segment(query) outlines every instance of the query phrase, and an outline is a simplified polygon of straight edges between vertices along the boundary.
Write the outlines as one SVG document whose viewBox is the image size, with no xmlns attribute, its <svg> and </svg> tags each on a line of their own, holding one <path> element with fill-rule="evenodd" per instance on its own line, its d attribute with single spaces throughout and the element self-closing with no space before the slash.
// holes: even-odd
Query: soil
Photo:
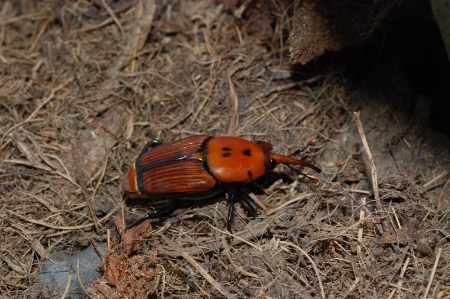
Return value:
<svg viewBox="0 0 450 299">
<path fill-rule="evenodd" d="M 406 55 L 392 54 L 388 45 L 375 38 L 371 44 L 328 54 L 304 66 L 291 65 L 288 43 L 293 6 L 275 1 L 243 1 L 249 6 L 240 12 L 241 2 L 228 1 L 45 1 L 0 2 L 0 289 L 1 298 L 81 298 L 71 290 L 71 282 L 57 287 L 45 285 L 38 279 L 44 264 L 58 251 L 73 257 L 91 246 L 98 251 L 103 263 L 92 265 L 104 275 L 81 290 L 96 298 L 425 298 L 450 298 L 450 194 L 450 142 L 448 138 L 448 119 L 433 117 L 437 102 L 446 100 L 445 94 L 427 93 L 409 67 Z M 316 142 L 299 157 L 322 168 L 320 175 L 305 167 L 297 170 L 319 179 L 319 184 L 282 165 L 246 188 L 261 208 L 258 216 L 249 214 L 244 204 L 237 203 L 232 234 L 224 229 L 228 208 L 225 196 L 181 204 L 173 214 L 146 222 L 130 230 L 123 229 L 158 203 L 124 198 L 122 178 L 145 144 L 153 138 L 168 142 L 195 134 L 228 135 L 273 143 L 275 153 L 290 154 L 313 138 Z M 432 90 L 441 90 L 442 73 L 424 72 Z M 107 254 L 99 248 L 107 241 Z M 429 123 L 445 125 L 428 127 Z"/>
</svg>

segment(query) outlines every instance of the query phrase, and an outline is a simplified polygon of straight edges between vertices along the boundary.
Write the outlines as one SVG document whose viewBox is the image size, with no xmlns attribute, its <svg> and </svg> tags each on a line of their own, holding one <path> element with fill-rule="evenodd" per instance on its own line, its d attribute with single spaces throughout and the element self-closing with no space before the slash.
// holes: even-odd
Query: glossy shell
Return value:
<svg viewBox="0 0 450 299">
<path fill-rule="evenodd" d="M 241 138 L 225 136 L 221 137 L 215 137 L 204 135 L 190 137 L 164 144 L 154 141 L 150 142 L 143 150 L 124 178 L 123 187 L 130 198 L 142 197 L 155 198 L 162 197 L 199 199 L 209 197 L 222 191 L 228 185 L 236 183 L 244 183 L 258 178 L 278 164 L 289 164 L 306 166 L 320 172 L 319 168 L 307 162 L 288 156 L 272 153 L 272 144 L 265 142 L 252 142 Z"/>
<path fill-rule="evenodd" d="M 210 173 L 205 162 L 204 153 L 204 142 L 212 137 L 201 135 L 203 136 L 194 136 L 169 143 L 151 147 L 142 152 L 125 176 L 123 183 L 123 187 L 130 198 L 139 197 L 146 197 L 153 198 L 173 195 L 176 197 L 192 198 L 203 197 L 198 194 L 206 193 L 204 197 L 210 196 L 219 191 L 214 191 L 218 182 Z"/>
<path fill-rule="evenodd" d="M 272 153 L 272 144 L 265 142 L 252 142 L 236 137 L 216 137 L 202 135 L 193 136 L 166 144 L 162 144 L 156 140 L 150 141 L 141 152 L 136 161 L 129 169 L 123 181 L 123 188 L 129 198 L 167 198 L 167 204 L 155 208 L 135 222 L 126 227 L 129 229 L 145 221 L 173 211 L 179 201 L 183 199 L 202 199 L 211 197 L 221 192 L 226 192 L 229 202 L 227 221 L 227 230 L 231 232 L 231 224 L 234 208 L 234 204 L 238 198 L 246 203 L 251 212 L 256 214 L 258 206 L 242 188 L 242 184 L 257 179 L 278 164 L 289 164 L 307 166 L 320 173 L 320 168 L 305 161 L 288 156 Z M 314 144 L 313 139 L 304 147 L 293 153 L 295 154 L 302 152 L 308 146 Z M 297 172 L 314 179 L 319 179 Z"/>
<path fill-rule="evenodd" d="M 213 176 L 218 180 L 225 183 L 247 182 L 259 178 L 270 169 L 270 161 L 269 152 L 259 144 L 235 137 L 217 137 L 207 141 L 205 154 L 208 167 Z"/>
</svg>

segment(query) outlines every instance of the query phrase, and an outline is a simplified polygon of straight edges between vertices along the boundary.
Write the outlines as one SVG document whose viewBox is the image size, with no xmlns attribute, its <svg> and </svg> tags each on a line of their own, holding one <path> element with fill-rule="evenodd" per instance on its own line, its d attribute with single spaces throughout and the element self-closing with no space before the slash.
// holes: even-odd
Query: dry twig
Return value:
<svg viewBox="0 0 450 299">
<path fill-rule="evenodd" d="M 365 136 L 360 117 L 360 112 L 354 112 L 354 118 L 356 122 L 358 130 L 359 133 L 366 153 L 367 154 L 371 170 L 371 174 L 372 176 L 371 178 L 373 190 L 376 202 L 379 209 L 381 209 L 381 203 L 379 194 L 377 173 L 375 163 L 368 144 L 367 140 Z"/>
<path fill-rule="evenodd" d="M 175 255 L 182 257 L 198 271 L 211 285 L 225 297 L 230 299 L 237 298 L 232 294 L 226 289 L 225 289 L 223 285 L 215 280 L 199 263 L 197 263 L 193 257 L 183 250 L 181 250 L 177 244 L 163 235 L 162 234 L 162 239 L 170 246 L 171 250 L 175 251 Z"/>
<path fill-rule="evenodd" d="M 425 291 L 422 297 L 424 299 L 428 298 L 428 294 L 432 284 L 439 262 L 442 252 L 442 247 L 439 247 L 437 251 L 437 252 L 434 265 L 430 274 L 429 280 Z"/>
</svg>

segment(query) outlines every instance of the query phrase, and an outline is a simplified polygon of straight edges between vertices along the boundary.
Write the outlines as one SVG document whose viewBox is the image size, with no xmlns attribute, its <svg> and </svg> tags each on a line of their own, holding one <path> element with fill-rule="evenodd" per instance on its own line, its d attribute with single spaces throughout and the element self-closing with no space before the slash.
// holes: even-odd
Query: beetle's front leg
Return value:
<svg viewBox="0 0 450 299">
<path fill-rule="evenodd" d="M 231 233 L 231 227 L 234 214 L 234 205 L 236 201 L 236 187 L 234 184 L 230 186 L 226 192 L 227 193 L 228 201 L 228 213 L 227 217 L 226 226 L 227 231 Z"/>
<path fill-rule="evenodd" d="M 169 199 L 167 203 L 159 207 L 152 210 L 147 214 L 133 223 L 126 226 L 126 230 L 130 229 L 138 225 L 147 220 L 157 218 L 162 214 L 168 214 L 173 211 L 176 205 L 176 200 L 172 199 Z"/>
<path fill-rule="evenodd" d="M 244 187 L 242 187 L 237 190 L 237 191 L 239 199 L 245 202 L 251 213 L 253 217 L 254 216 L 258 214 L 258 209 L 259 207 L 255 202 L 243 188 Z"/>
<path fill-rule="evenodd" d="M 138 157 L 141 157 L 144 153 L 148 151 L 149 148 L 152 148 L 162 144 L 162 142 L 156 139 L 152 139 L 144 146 L 140 153 Z"/>
</svg>

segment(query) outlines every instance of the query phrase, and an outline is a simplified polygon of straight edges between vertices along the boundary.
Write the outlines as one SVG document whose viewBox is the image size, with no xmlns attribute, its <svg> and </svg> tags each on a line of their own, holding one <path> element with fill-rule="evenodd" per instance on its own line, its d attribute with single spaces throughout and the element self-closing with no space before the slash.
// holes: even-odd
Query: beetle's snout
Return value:
<svg viewBox="0 0 450 299">
<path fill-rule="evenodd" d="M 275 160 L 276 164 L 281 164 L 290 165 L 288 164 L 295 165 L 299 165 L 307 167 L 312 169 L 319 173 L 321 172 L 321 169 L 314 165 L 308 162 L 298 159 L 293 158 L 289 156 L 282 155 L 273 153 L 271 153 L 271 160 Z"/>
</svg>

